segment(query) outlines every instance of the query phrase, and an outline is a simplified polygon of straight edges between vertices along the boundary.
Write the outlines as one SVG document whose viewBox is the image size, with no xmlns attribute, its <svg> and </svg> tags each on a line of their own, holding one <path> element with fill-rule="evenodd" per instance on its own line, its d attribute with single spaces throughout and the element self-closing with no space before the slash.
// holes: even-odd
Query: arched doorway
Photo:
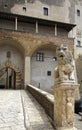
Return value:
<svg viewBox="0 0 82 130">
<path fill-rule="evenodd" d="M 17 44 L 15 40 L 15 43 L 12 39 L 12 42 L 11 40 L 9 41 L 4 41 L 1 43 L 0 44 L 0 75 L 1 73 L 0 81 L 0 85 L 1 84 L 0 87 L 3 87 L 7 89 L 19 89 L 24 88 L 24 51 L 22 47 L 18 45 L 18 42 Z M 1 83 L 2 82 L 1 81 L 4 81 L 4 83 Z M 2 80 L 1 79 L 2 79 L 4 80 Z"/>
<path fill-rule="evenodd" d="M 0 70 L 0 89 L 4 88 L 7 89 L 16 89 L 16 74 L 15 70 L 9 67 L 6 67 Z"/>
</svg>

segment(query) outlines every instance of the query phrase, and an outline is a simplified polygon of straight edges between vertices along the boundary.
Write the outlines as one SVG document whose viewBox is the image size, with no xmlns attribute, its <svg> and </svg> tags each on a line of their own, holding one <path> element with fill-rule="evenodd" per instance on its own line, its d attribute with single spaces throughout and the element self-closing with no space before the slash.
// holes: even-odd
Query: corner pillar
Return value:
<svg viewBox="0 0 82 130">
<path fill-rule="evenodd" d="M 54 87 L 54 100 L 55 98 L 54 103 L 54 122 L 56 129 L 57 130 L 78 130 L 73 126 L 74 122 L 74 107 L 75 95 L 75 91 L 78 86 L 79 88 L 79 85 L 78 84 L 74 84 L 68 83 L 70 84 L 62 83 L 58 83 L 60 84 L 56 84 Z"/>
<path fill-rule="evenodd" d="M 26 86 L 26 85 L 30 83 L 30 57 L 26 56 L 28 57 L 25 57 L 25 88 Z"/>
</svg>

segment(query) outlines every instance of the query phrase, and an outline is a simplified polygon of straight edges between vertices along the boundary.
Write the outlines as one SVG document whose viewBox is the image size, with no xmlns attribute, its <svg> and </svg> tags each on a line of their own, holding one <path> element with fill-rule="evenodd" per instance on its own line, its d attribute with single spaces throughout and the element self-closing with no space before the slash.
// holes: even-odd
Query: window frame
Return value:
<svg viewBox="0 0 82 130">
<path fill-rule="evenodd" d="M 77 16 L 80 16 L 80 11 L 81 10 L 77 9 Z"/>
<path fill-rule="evenodd" d="M 27 9 L 26 7 L 22 7 L 24 13 L 25 11 L 26 13 Z"/>
<path fill-rule="evenodd" d="M 80 47 L 81 47 L 81 41 L 79 40 L 77 40 L 77 45 L 75 46 Z"/>
<path fill-rule="evenodd" d="M 46 16 L 48 16 L 48 8 L 47 7 L 43 7 L 43 14 Z"/>
<path fill-rule="evenodd" d="M 36 61 L 40 61 L 43 62 L 44 60 L 44 53 L 42 52 L 37 52 L 36 55 Z"/>
</svg>

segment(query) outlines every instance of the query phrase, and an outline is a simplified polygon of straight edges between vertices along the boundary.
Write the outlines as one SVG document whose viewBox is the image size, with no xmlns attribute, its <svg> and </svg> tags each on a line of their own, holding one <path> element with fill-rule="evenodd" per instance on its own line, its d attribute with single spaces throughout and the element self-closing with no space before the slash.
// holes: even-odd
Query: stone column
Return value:
<svg viewBox="0 0 82 130">
<path fill-rule="evenodd" d="M 74 109 L 75 93 L 75 89 L 79 86 L 78 84 L 64 83 L 58 83 L 60 84 L 56 84 L 54 87 L 54 99 L 55 97 L 54 104 L 54 121 L 56 129 L 57 130 L 75 130 L 77 129 L 73 126 L 74 120 Z"/>
<path fill-rule="evenodd" d="M 15 17 L 15 29 L 17 32 L 17 17 Z"/>
<path fill-rule="evenodd" d="M 57 36 L 57 24 L 55 24 L 55 36 Z"/>
<path fill-rule="evenodd" d="M 38 33 L 38 21 L 36 19 L 36 33 Z"/>
<path fill-rule="evenodd" d="M 25 86 L 30 83 L 30 57 L 26 56 L 28 57 L 25 57 L 25 79 L 24 77 L 25 81 Z"/>
</svg>

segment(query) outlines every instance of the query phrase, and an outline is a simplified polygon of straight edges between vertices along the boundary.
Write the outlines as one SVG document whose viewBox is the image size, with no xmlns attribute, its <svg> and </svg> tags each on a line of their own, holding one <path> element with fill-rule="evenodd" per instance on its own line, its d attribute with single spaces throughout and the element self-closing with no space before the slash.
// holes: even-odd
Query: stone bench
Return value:
<svg viewBox="0 0 82 130">
<path fill-rule="evenodd" d="M 81 115 L 81 121 L 82 119 L 82 112 L 79 112 L 80 117 Z"/>
</svg>

